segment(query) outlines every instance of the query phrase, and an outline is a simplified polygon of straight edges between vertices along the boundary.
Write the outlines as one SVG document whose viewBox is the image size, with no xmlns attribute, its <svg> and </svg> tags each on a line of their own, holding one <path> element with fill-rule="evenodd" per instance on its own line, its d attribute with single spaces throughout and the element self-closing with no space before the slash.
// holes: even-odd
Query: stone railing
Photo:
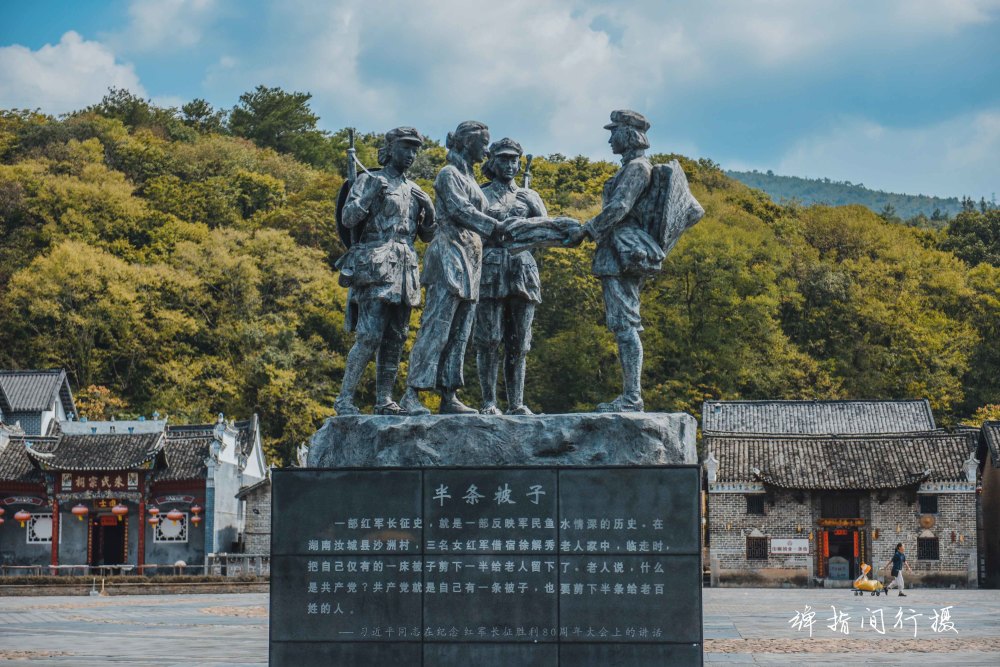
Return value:
<svg viewBox="0 0 1000 667">
<path fill-rule="evenodd" d="M 211 575 L 234 576 L 250 575 L 263 576 L 270 576 L 270 556 L 266 554 L 239 554 L 219 553 L 217 554 L 209 554 L 206 559 L 206 574 Z"/>
</svg>

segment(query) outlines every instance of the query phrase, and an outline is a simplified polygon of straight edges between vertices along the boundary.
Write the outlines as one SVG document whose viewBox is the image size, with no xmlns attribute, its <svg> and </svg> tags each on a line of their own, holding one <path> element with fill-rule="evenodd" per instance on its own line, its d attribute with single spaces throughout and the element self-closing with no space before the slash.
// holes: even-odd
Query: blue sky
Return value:
<svg viewBox="0 0 1000 667">
<path fill-rule="evenodd" d="M 169 106 L 200 97 L 227 109 L 257 84 L 311 92 L 323 128 L 334 130 L 349 125 L 372 132 L 407 123 L 438 139 L 468 117 L 488 122 L 495 137 L 510 135 L 535 154 L 561 153 L 611 159 L 602 127 L 611 108 L 635 108 L 650 117 L 653 150 L 710 158 L 731 169 L 755 168 L 800 176 L 823 176 L 899 192 L 990 198 L 1000 187 L 1000 0 L 879 0 L 830 2 L 790 0 L 604 2 L 556 0 L 398 2 L 394 0 L 144 0 L 97 2 L 38 0 L 0 3 L 0 108 L 27 107 L 58 114 L 98 101 L 109 85 L 125 87 Z"/>
</svg>

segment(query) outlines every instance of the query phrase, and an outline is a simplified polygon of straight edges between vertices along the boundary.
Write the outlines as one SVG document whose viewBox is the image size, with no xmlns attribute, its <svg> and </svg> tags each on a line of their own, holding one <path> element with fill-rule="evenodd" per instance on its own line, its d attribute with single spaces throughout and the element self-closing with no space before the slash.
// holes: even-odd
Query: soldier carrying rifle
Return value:
<svg viewBox="0 0 1000 667">
<path fill-rule="evenodd" d="M 348 355 L 341 393 L 333 404 L 338 415 L 354 415 L 360 412 L 354 403 L 354 395 L 364 369 L 374 355 L 376 359 L 376 414 L 406 414 L 391 397 L 409 325 L 411 309 L 420 304 L 421 297 L 417 254 L 413 246 L 416 237 L 429 242 L 435 231 L 433 203 L 416 183 L 404 177 L 424 142 L 421 135 L 412 127 L 399 127 L 388 132 L 377 156 L 382 169 L 364 173 L 351 182 L 354 173 L 353 137 L 349 157 L 349 180 L 338 207 L 338 228 L 349 251 L 338 265 L 342 280 L 349 288 L 346 329 L 356 332 L 356 340 Z"/>
</svg>

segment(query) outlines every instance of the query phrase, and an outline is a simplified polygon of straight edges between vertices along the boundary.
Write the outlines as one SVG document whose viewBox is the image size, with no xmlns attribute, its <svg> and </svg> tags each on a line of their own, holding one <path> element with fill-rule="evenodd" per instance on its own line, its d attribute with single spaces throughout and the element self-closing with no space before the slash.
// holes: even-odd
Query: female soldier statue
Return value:
<svg viewBox="0 0 1000 667">
<path fill-rule="evenodd" d="M 472 330 L 479 293 L 484 239 L 502 240 L 504 225 L 485 212 L 490 206 L 473 173 L 473 166 L 484 159 L 490 141 L 487 125 L 476 121 L 465 121 L 446 137 L 447 163 L 435 179 L 436 207 L 438 230 L 425 255 L 421 283 L 426 286 L 426 304 L 421 317 L 420 327 L 410 358 L 406 392 L 400 402 L 403 409 L 410 415 L 428 414 L 429 410 L 420 402 L 419 391 L 437 388 L 441 393 L 441 414 L 460 414 L 477 412 L 459 401 L 455 391 L 465 384 L 462 370 L 467 343 Z"/>
<path fill-rule="evenodd" d="M 523 403 L 526 355 L 530 348 L 532 323 L 536 304 L 541 302 L 539 272 L 535 261 L 530 251 L 512 252 L 496 242 L 489 241 L 485 244 L 474 337 L 478 372 L 483 400 L 481 414 L 502 414 L 497 405 L 496 387 L 500 358 L 499 349 L 502 342 L 504 349 L 504 374 L 508 405 L 507 415 L 531 415 L 531 411 Z M 490 146 L 488 160 L 483 164 L 482 173 L 489 181 L 482 189 L 490 205 L 487 214 L 500 221 L 512 218 L 534 218 L 547 216 L 546 208 L 537 192 L 526 188 L 519 188 L 514 179 L 520 169 L 521 147 L 514 139 L 503 138 Z"/>
</svg>

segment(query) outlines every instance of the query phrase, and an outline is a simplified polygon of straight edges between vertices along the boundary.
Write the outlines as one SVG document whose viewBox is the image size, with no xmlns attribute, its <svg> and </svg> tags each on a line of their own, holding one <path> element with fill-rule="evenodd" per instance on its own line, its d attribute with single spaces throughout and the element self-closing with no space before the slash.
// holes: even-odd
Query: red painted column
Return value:
<svg viewBox="0 0 1000 667">
<path fill-rule="evenodd" d="M 137 558 L 138 571 L 141 575 L 144 562 L 146 520 L 145 513 L 145 504 L 144 499 L 140 499 L 138 506 L 138 525 L 137 529 L 138 533 Z"/>
<path fill-rule="evenodd" d="M 59 504 L 55 497 L 53 497 L 52 506 L 53 511 L 52 532 L 51 566 L 58 566 L 59 534 L 60 521 L 59 512 Z M 57 573 L 57 570 L 53 570 L 53 574 Z"/>
</svg>

